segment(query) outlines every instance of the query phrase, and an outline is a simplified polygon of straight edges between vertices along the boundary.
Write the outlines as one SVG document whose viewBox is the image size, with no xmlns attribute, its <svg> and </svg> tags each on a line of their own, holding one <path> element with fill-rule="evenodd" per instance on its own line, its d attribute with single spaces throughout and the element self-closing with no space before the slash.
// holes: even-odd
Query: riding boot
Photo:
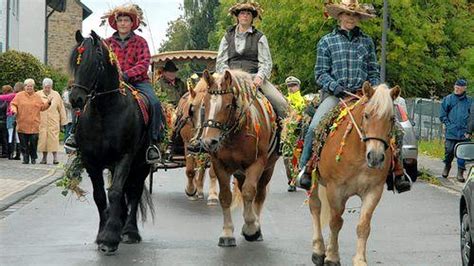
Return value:
<svg viewBox="0 0 474 266">
<path fill-rule="evenodd" d="M 406 180 L 404 175 L 396 175 L 394 179 L 394 186 L 398 193 L 401 193 L 412 190 L 411 189 L 411 183 L 407 180 Z"/>
<path fill-rule="evenodd" d="M 457 181 L 461 182 L 462 183 L 466 182 L 465 181 L 464 174 L 465 169 L 459 168 L 458 169 L 457 175 L 456 177 Z"/>
<path fill-rule="evenodd" d="M 75 134 L 73 133 L 71 133 L 68 138 L 64 141 L 64 145 L 65 149 L 73 151 L 77 150 L 77 144 L 75 138 Z"/>
<path fill-rule="evenodd" d="M 300 172 L 297 177 L 295 184 L 296 186 L 304 189 L 309 191 L 311 188 L 312 183 L 311 178 L 311 173 L 313 169 L 307 166 L 305 166 Z"/>
<path fill-rule="evenodd" d="M 451 165 L 445 164 L 445 166 L 442 173 L 442 177 L 447 178 L 448 178 L 450 169 L 451 167 Z"/>
</svg>

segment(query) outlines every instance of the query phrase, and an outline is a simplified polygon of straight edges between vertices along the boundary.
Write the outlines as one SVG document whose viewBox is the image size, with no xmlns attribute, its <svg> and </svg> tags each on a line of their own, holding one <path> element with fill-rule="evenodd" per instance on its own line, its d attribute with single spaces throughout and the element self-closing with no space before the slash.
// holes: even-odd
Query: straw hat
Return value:
<svg viewBox="0 0 474 266">
<path fill-rule="evenodd" d="M 106 18 L 108 22 L 113 29 L 117 30 L 117 25 L 116 21 L 119 16 L 129 16 L 132 21 L 132 31 L 136 30 L 140 25 L 147 26 L 143 21 L 143 12 L 139 6 L 135 4 L 126 4 L 128 5 L 123 5 L 115 8 L 106 13 L 101 17 L 102 21 L 101 25 L 105 24 Z"/>
<path fill-rule="evenodd" d="M 261 7 L 259 3 L 252 1 L 242 1 L 244 2 L 239 2 L 233 5 L 229 10 L 229 14 L 233 15 L 237 17 L 239 15 L 240 11 L 248 11 L 252 13 L 253 17 L 253 18 L 257 18 L 261 20 L 262 18 L 263 9 Z"/>
<path fill-rule="evenodd" d="M 338 4 L 334 3 L 333 4 L 331 0 L 325 7 L 328 15 L 338 20 L 339 15 L 344 12 L 351 13 L 359 15 L 360 19 L 363 20 L 370 19 L 376 17 L 374 9 L 372 5 L 368 4 L 359 4 L 357 0 L 343 0 Z"/>
</svg>

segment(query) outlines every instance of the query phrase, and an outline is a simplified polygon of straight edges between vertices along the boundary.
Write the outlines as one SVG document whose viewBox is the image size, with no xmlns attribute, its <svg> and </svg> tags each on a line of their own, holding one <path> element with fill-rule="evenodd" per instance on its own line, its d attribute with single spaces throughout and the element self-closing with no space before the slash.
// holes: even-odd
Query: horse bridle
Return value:
<svg viewBox="0 0 474 266">
<path fill-rule="evenodd" d="M 204 121 L 204 117 L 205 114 L 204 109 L 204 105 L 201 106 L 200 114 L 201 116 L 201 121 L 203 121 L 201 125 L 202 128 L 214 128 L 220 130 L 222 133 L 219 139 L 219 143 L 220 142 L 229 135 L 237 129 L 240 120 L 245 112 L 242 108 L 238 116 L 234 116 L 239 108 L 235 102 L 236 100 L 234 95 L 232 105 L 229 111 L 228 117 L 225 123 L 223 123 L 211 119 Z M 207 92 L 211 95 L 217 95 L 234 94 L 232 88 L 228 88 L 225 90 L 210 90 Z M 231 118 L 236 117 L 233 119 Z"/>
<path fill-rule="evenodd" d="M 97 75 L 93 83 L 92 89 L 89 87 L 79 84 L 75 83 L 71 84 L 72 89 L 73 88 L 77 88 L 82 90 L 87 94 L 86 98 L 91 101 L 98 97 L 109 94 L 117 92 L 121 93 L 121 89 L 119 88 L 113 90 L 102 92 L 96 92 L 96 91 L 98 87 L 98 77 L 105 69 L 104 62 L 99 59 L 103 58 L 104 53 L 103 52 L 102 44 L 106 45 L 104 41 L 102 40 L 99 46 L 96 48 L 98 65 L 98 70 Z M 79 46 L 79 47 L 83 46 L 84 42 L 84 40 Z"/>
<path fill-rule="evenodd" d="M 353 124 L 357 131 L 362 142 L 366 143 L 367 141 L 374 140 L 382 142 L 384 146 L 384 149 L 387 150 L 390 146 L 388 142 L 384 139 L 377 137 L 370 137 L 372 136 L 367 137 L 363 129 L 364 128 L 360 128 L 353 116 L 351 111 L 350 109 L 345 102 L 341 99 L 340 101 L 341 101 L 348 111 L 348 113 L 351 119 Z M 392 128 L 394 123 L 394 119 L 392 116 L 391 121 L 391 126 Z M 362 123 L 362 125 L 365 118 L 365 116 L 363 116 Z"/>
</svg>

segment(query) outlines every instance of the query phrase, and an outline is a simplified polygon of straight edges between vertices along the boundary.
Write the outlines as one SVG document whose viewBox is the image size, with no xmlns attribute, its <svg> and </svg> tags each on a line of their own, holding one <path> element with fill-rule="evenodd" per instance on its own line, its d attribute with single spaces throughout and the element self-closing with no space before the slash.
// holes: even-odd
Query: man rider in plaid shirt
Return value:
<svg viewBox="0 0 474 266">
<path fill-rule="evenodd" d="M 314 130 L 326 113 L 335 107 L 339 102 L 339 98 L 344 98 L 346 95 L 344 91 L 355 92 L 360 89 L 365 81 L 369 81 L 373 87 L 380 83 L 380 79 L 379 66 L 377 61 L 374 42 L 368 35 L 364 34 L 358 26 L 360 20 L 369 19 L 375 17 L 369 11 L 358 4 L 357 1 L 343 1 L 339 4 L 331 4 L 326 7 L 328 14 L 339 21 L 339 26 L 330 33 L 322 37 L 317 46 L 317 56 L 315 70 L 315 76 L 317 84 L 322 88 L 322 101 L 314 115 L 304 140 L 304 146 L 300 160 L 300 169 L 302 169 L 298 177 L 300 187 L 309 189 L 311 185 L 311 178 L 306 166 L 312 155 L 312 146 L 314 134 Z M 410 190 L 411 186 L 410 182 L 404 179 L 403 167 L 399 166 L 394 172 L 395 176 L 394 185 L 399 193 Z"/>
<path fill-rule="evenodd" d="M 161 105 L 150 83 L 148 72 L 151 57 L 147 42 L 144 38 L 133 32 L 140 26 L 142 14 L 140 9 L 135 5 L 126 5 L 115 8 L 106 14 L 104 18 L 107 18 L 110 26 L 117 31 L 110 37 L 105 40 L 117 57 L 119 62 L 123 80 L 131 85 L 142 93 L 145 94 L 150 104 L 150 135 L 152 142 L 146 153 L 146 159 L 148 163 L 154 163 L 160 160 L 160 156 L 157 144 L 163 136 L 162 133 L 164 129 L 163 117 Z M 76 145 L 73 134 L 65 142 L 65 146 L 74 149 Z"/>
</svg>

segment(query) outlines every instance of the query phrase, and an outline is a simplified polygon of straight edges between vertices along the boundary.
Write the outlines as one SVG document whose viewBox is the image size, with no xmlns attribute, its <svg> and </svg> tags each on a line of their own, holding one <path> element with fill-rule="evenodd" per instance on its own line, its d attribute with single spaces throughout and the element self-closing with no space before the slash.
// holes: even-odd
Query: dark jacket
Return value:
<svg viewBox="0 0 474 266">
<path fill-rule="evenodd" d="M 441 122 L 445 124 L 446 132 L 446 139 L 457 140 L 464 140 L 466 133 L 471 133 L 468 125 L 470 118 L 472 99 L 465 94 L 458 96 L 453 93 L 443 98 L 440 110 L 440 117 Z"/>
<path fill-rule="evenodd" d="M 5 124 L 6 124 L 7 118 L 7 114 L 8 102 L 4 101 L 0 101 L 0 123 Z"/>
</svg>

